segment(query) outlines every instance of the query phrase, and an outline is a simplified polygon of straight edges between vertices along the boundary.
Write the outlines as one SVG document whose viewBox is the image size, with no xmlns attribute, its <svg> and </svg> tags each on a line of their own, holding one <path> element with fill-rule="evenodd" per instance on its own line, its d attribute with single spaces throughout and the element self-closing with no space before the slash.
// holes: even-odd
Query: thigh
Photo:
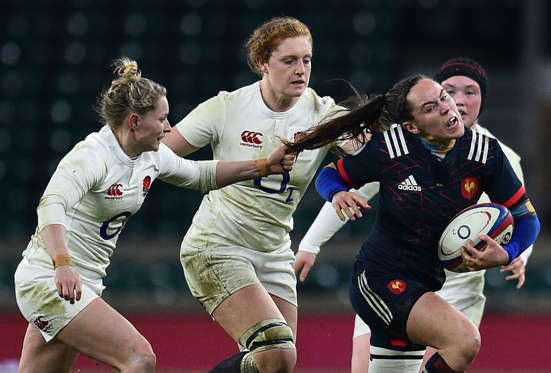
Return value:
<svg viewBox="0 0 551 373">
<path fill-rule="evenodd" d="M 213 315 L 214 310 L 235 293 L 242 289 L 252 285 L 261 285 L 250 260 L 237 254 L 229 248 L 218 248 L 206 250 L 185 250 L 185 255 L 181 255 L 181 260 L 187 282 L 191 292 L 196 299 L 202 304 L 209 314 Z"/>
<path fill-rule="evenodd" d="M 35 327 L 29 324 L 24 339 L 18 373 L 32 373 L 37 372 L 50 373 L 64 373 L 70 371 L 78 355 L 77 351 L 55 339 L 47 343 L 39 330 Z"/>
<path fill-rule="evenodd" d="M 426 287 L 402 274 L 367 275 L 363 269 L 354 277 L 350 289 L 350 296 L 351 302 L 356 312 L 369 327 L 372 333 L 371 340 L 372 345 L 384 348 L 391 348 L 398 347 L 402 349 L 415 351 L 424 350 L 424 346 L 420 346 L 409 339 L 406 329 L 406 324 L 412 307 L 422 294 L 428 291 Z"/>
<path fill-rule="evenodd" d="M 270 293 L 272 299 L 282 314 L 289 327 L 292 329 L 294 338 L 296 344 L 297 332 L 297 319 L 298 317 L 297 312 L 297 308 L 296 306 L 281 298 Z"/>
<path fill-rule="evenodd" d="M 56 339 L 88 356 L 115 367 L 128 364 L 130 358 L 141 352 L 153 353 L 150 344 L 136 329 L 131 323 L 102 299 L 98 297 L 84 309 L 62 330 L 58 334 Z"/>
<path fill-rule="evenodd" d="M 367 332 L 353 337 L 353 342 L 351 364 L 351 373 L 367 373 L 369 365 L 370 359 L 370 341 L 371 333 Z"/>
<path fill-rule="evenodd" d="M 94 300 L 98 298 L 98 295 L 94 289 L 92 284 L 83 281 L 82 286 L 82 295 L 80 300 L 73 303 L 72 304 L 59 296 L 55 280 L 55 274 L 53 270 L 48 270 L 33 266 L 23 261 L 16 271 L 15 292 L 17 304 L 21 312 L 30 324 L 38 328 L 47 342 L 51 340 L 75 317 Z"/>
<path fill-rule="evenodd" d="M 441 349 L 451 346 L 459 341 L 471 339 L 473 335 L 477 335 L 477 330 L 473 323 L 469 320 L 459 311 L 433 292 L 427 292 L 419 298 L 411 310 L 407 323 L 407 329 L 408 337 L 414 342 Z"/>
<path fill-rule="evenodd" d="M 228 297 L 214 310 L 213 315 L 215 319 L 237 343 L 243 333 L 251 327 L 264 320 L 269 319 L 285 319 L 282 313 L 266 290 L 259 284 L 254 284 L 241 289 L 235 292 Z"/>
</svg>

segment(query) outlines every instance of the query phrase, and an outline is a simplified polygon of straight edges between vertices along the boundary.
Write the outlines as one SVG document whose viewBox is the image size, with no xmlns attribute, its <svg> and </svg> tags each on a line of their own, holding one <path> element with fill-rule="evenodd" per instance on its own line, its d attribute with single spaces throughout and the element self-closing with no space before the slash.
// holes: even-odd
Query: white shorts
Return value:
<svg viewBox="0 0 551 373">
<path fill-rule="evenodd" d="M 486 298 L 483 292 L 485 283 L 484 271 L 480 271 L 461 273 L 455 273 L 445 270 L 446 276 L 446 280 L 441 290 L 436 293 L 453 306 L 460 311 L 471 321 L 478 327 L 480 324 L 484 310 Z"/>
<path fill-rule="evenodd" d="M 182 242 L 181 251 L 181 261 L 189 288 L 194 297 L 204 306 L 208 313 L 212 315 L 217 306 L 235 292 L 247 286 L 254 284 L 261 284 L 269 294 L 277 296 L 292 304 L 297 306 L 296 278 L 294 270 L 295 255 L 290 248 L 286 246 L 271 252 L 261 252 L 237 246 L 216 247 L 207 249 L 198 249 L 187 246 Z"/>
<path fill-rule="evenodd" d="M 24 258 L 17 267 L 14 277 L 16 298 L 17 304 L 22 314 L 30 324 L 38 328 L 47 342 L 54 338 L 76 315 L 101 294 L 103 286 L 101 281 L 94 283 L 82 280 L 82 295 L 80 300 L 72 304 L 59 296 L 55 282 L 55 270 L 32 265 Z"/>
<path fill-rule="evenodd" d="M 368 325 L 356 314 L 354 324 L 353 338 L 354 338 L 371 333 L 371 331 Z"/>
</svg>

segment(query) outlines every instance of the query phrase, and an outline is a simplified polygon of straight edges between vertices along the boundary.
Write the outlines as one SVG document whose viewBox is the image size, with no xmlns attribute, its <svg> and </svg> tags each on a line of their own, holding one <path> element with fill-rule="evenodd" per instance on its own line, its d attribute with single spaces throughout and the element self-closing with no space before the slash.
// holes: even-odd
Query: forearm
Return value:
<svg viewBox="0 0 551 373">
<path fill-rule="evenodd" d="M 60 224 L 50 224 L 43 228 L 40 234 L 45 244 L 47 252 L 50 256 L 55 267 L 62 265 L 71 265 L 72 261 L 69 252 L 66 242 L 66 230 L 64 226 Z"/>
<path fill-rule="evenodd" d="M 323 198 L 330 203 L 334 194 L 340 191 L 348 191 L 349 188 L 336 169 L 334 164 L 330 164 L 322 169 L 316 180 L 315 185 L 316 189 L 322 198 Z"/>
<path fill-rule="evenodd" d="M 219 161 L 216 168 L 216 185 L 220 188 L 233 183 L 241 181 L 253 179 L 270 175 L 268 167 L 266 164 L 266 159 L 264 159 L 241 161 Z"/>
<path fill-rule="evenodd" d="M 540 223 L 537 216 L 525 216 L 515 221 L 515 226 L 511 240 L 508 244 L 502 246 L 507 252 L 509 256 L 507 264 L 511 263 L 518 256 L 530 246 L 534 243 L 539 233 L 540 227 Z"/>
<path fill-rule="evenodd" d="M 331 203 L 327 202 L 326 201 L 312 224 L 300 243 L 298 250 L 310 252 L 314 254 L 318 254 L 321 246 L 327 242 L 333 235 L 345 225 L 348 220 L 343 221 L 339 219 Z"/>
</svg>

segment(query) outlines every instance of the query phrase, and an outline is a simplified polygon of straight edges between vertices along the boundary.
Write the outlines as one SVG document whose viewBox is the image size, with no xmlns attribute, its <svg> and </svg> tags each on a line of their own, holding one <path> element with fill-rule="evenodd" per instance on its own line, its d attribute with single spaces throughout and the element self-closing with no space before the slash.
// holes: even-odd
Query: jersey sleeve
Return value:
<svg viewBox="0 0 551 373">
<path fill-rule="evenodd" d="M 80 143 L 61 160 L 56 170 L 52 176 L 39 203 L 37 210 L 39 231 L 48 225 L 55 224 L 65 225 L 66 212 L 82 199 L 87 192 L 92 189 L 102 178 L 106 171 L 106 167 L 105 162 L 91 144 Z"/>
<path fill-rule="evenodd" d="M 178 123 L 176 124 L 176 128 L 185 139 L 192 145 L 199 148 L 203 147 L 210 143 L 216 143 L 220 137 L 223 129 L 225 117 L 225 92 L 220 92 L 220 94 L 204 102 L 199 105 Z"/>
<path fill-rule="evenodd" d="M 359 189 L 366 183 L 379 180 L 380 174 L 380 167 L 378 161 L 378 152 L 377 141 L 372 140 L 368 142 L 358 154 L 354 155 L 349 155 L 338 160 L 336 164 L 338 172 L 345 182 L 352 188 Z"/>
<path fill-rule="evenodd" d="M 216 169 L 218 161 L 193 161 L 180 157 L 162 143 L 159 149 L 160 163 L 160 168 L 159 179 L 179 187 L 199 190 L 204 193 L 217 188 L 216 179 Z"/>
<path fill-rule="evenodd" d="M 492 171 L 487 184 L 486 192 L 492 201 L 502 204 L 510 209 L 510 208 L 527 199 L 525 189 L 497 141 L 492 139 L 495 145 L 494 151 L 495 153 L 495 158 L 490 167 L 492 167 Z"/>
<path fill-rule="evenodd" d="M 301 241 L 298 250 L 310 252 L 314 254 L 318 254 L 322 245 L 332 238 L 334 234 L 344 226 L 349 220 L 345 214 L 345 221 L 341 221 L 330 202 L 326 202 L 318 214 L 314 221 Z M 378 193 L 379 189 L 379 183 L 374 182 L 365 185 L 358 190 L 351 189 L 351 191 L 356 193 L 368 201 Z"/>
</svg>

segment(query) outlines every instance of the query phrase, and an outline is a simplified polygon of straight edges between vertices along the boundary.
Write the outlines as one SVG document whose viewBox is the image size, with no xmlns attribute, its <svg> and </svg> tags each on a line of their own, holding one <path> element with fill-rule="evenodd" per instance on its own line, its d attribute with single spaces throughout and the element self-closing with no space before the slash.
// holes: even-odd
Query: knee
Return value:
<svg viewBox="0 0 551 373">
<path fill-rule="evenodd" d="M 291 329 L 284 320 L 274 319 L 265 319 L 251 327 L 240 337 L 240 344 L 249 350 L 253 355 L 254 362 L 258 369 L 262 373 L 288 373 L 292 372 L 296 363 L 296 351 L 293 334 Z"/>
<path fill-rule="evenodd" d="M 480 334 L 478 330 L 474 325 L 470 324 L 470 327 L 465 329 L 466 333 L 465 333 L 464 337 L 459 339 L 458 348 L 462 362 L 465 367 L 465 370 L 470 366 L 476 357 L 480 349 L 481 343 L 481 339 Z"/>
<path fill-rule="evenodd" d="M 129 364 L 129 372 L 144 372 L 148 373 L 151 372 L 155 372 L 156 362 L 156 357 L 149 342 L 146 342 L 141 348 L 135 349 L 132 355 L 129 359 L 128 366 Z"/>
<path fill-rule="evenodd" d="M 296 362 L 297 357 L 296 353 L 296 349 L 273 349 L 256 354 L 254 357 L 258 370 L 262 373 L 289 373 L 293 372 Z"/>
</svg>

